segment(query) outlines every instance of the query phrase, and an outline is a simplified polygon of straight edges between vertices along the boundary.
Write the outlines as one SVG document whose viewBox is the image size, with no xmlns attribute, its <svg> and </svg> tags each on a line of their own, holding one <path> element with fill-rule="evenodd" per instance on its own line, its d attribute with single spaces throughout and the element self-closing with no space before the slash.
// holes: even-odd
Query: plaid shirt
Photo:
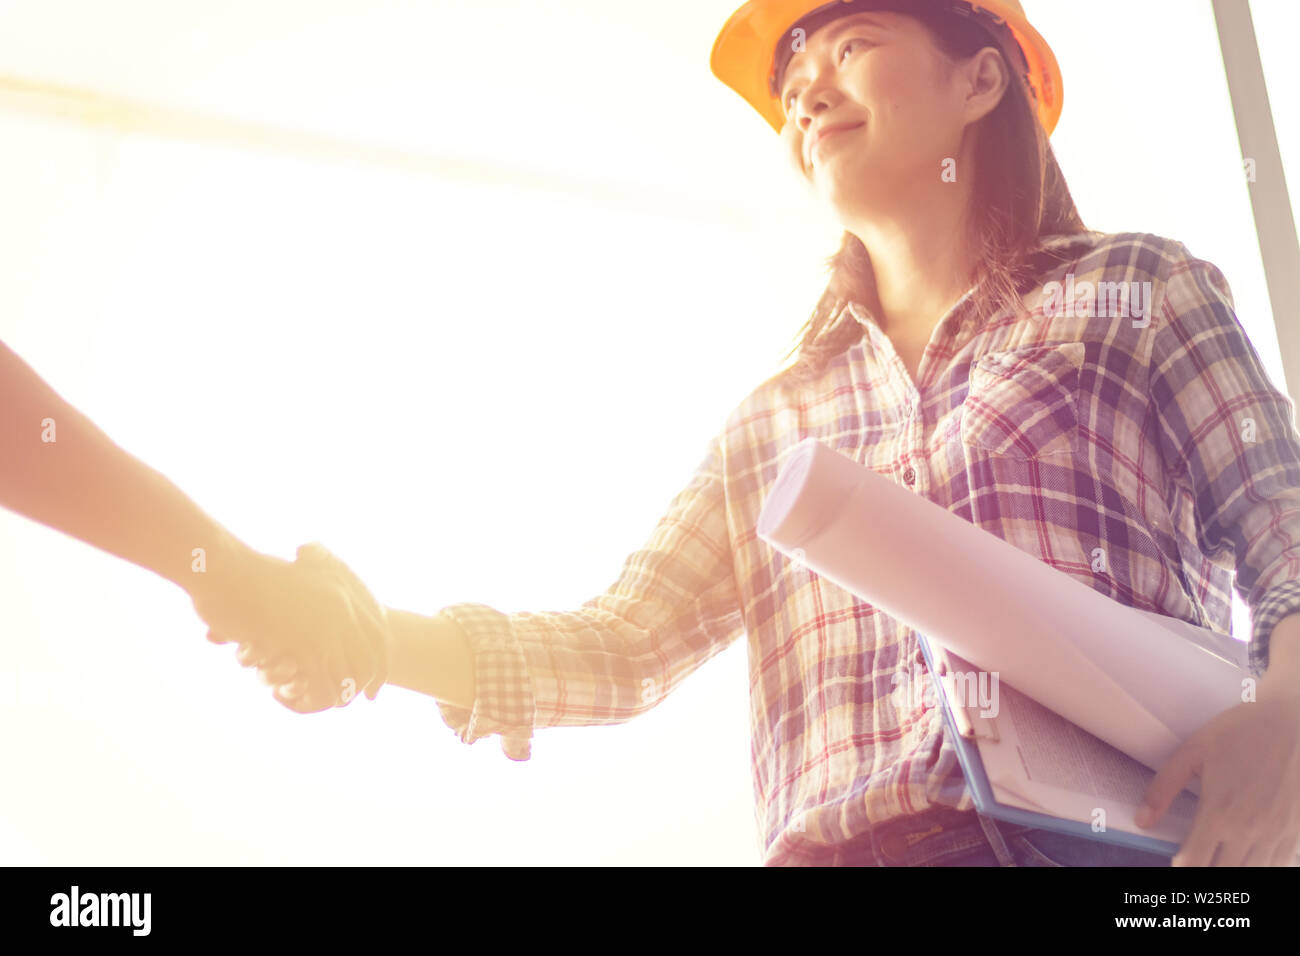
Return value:
<svg viewBox="0 0 1300 956">
<path fill-rule="evenodd" d="M 1300 440 L 1291 399 L 1273 386 L 1236 317 L 1228 285 L 1216 266 L 1193 257 L 1183 244 L 1149 234 L 1092 232 L 1043 240 L 1018 309 L 979 317 L 971 289 L 935 327 L 915 384 L 878 323 L 856 302 L 842 309 L 827 330 L 856 321 L 864 333 L 811 384 L 795 387 L 784 371 L 763 382 L 730 413 L 691 479 L 609 589 L 572 612 L 506 614 L 474 602 L 441 609 L 463 628 L 473 652 L 477 689 L 472 711 L 438 702 L 443 719 L 466 743 L 496 733 L 510 758 L 528 760 L 534 728 L 618 723 L 642 714 L 743 633 L 748 644 L 754 794 L 765 865 L 840 861 L 836 847 L 881 822 L 939 805 L 966 811 L 974 806 L 934 695 L 897 693 L 898 686 L 928 680 L 914 630 L 788 559 L 755 536 L 756 517 L 788 451 L 810 435 L 1118 601 L 1230 634 L 1232 580 L 1252 612 L 1249 664 L 1257 676 L 1268 666 L 1268 636 L 1277 620 L 1300 609 Z M 1136 317 L 1114 296 L 1125 289 Z"/>
</svg>

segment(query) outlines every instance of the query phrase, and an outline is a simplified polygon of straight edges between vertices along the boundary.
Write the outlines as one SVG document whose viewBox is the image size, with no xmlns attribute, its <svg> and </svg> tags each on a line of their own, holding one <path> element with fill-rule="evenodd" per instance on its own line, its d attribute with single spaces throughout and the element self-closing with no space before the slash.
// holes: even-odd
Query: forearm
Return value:
<svg viewBox="0 0 1300 956">
<path fill-rule="evenodd" d="M 1257 684 L 1257 696 L 1280 696 L 1300 698 L 1300 613 L 1293 613 L 1277 622 L 1269 637 L 1268 644 L 1269 665 Z"/>
<path fill-rule="evenodd" d="M 189 591 L 202 579 L 199 568 L 209 575 L 247 553 L 247 548 L 207 515 L 172 482 L 112 442 L 102 430 L 62 398 L 16 355 L 0 342 L 0 505 L 158 574 Z"/>
<path fill-rule="evenodd" d="M 392 629 L 394 645 L 388 682 L 423 693 L 450 704 L 468 709 L 474 705 L 475 681 L 472 652 L 466 636 L 455 622 L 443 615 L 430 617 L 409 612 L 389 609 L 388 616 Z"/>
</svg>

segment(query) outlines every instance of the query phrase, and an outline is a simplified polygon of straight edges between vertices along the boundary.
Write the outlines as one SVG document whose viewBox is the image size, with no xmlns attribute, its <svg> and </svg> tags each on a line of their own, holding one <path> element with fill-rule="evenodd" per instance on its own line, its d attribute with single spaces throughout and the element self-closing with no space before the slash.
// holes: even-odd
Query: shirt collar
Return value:
<svg viewBox="0 0 1300 956">
<path fill-rule="evenodd" d="M 1072 250 L 1092 248 L 1106 234 L 1100 231 L 1088 230 L 1083 232 L 1054 234 L 1040 237 L 1026 252 L 1030 256 L 1051 250 L 1056 258 Z M 829 334 L 846 321 L 856 321 L 872 339 L 884 334 L 876 319 L 864 305 L 856 301 L 846 301 L 838 314 L 827 326 L 823 334 Z M 979 287 L 977 283 L 969 289 L 951 306 L 948 314 L 952 314 L 968 302 Z M 963 324 L 972 319 L 969 313 L 963 317 Z"/>
</svg>

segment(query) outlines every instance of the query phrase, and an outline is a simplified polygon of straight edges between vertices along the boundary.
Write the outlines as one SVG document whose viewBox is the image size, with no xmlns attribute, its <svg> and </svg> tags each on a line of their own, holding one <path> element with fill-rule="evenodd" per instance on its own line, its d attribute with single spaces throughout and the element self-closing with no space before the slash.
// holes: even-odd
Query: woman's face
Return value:
<svg viewBox="0 0 1300 956">
<path fill-rule="evenodd" d="M 828 201 L 845 216 L 861 217 L 925 183 L 940 183 L 944 158 L 957 158 L 968 109 L 962 70 L 952 70 L 922 23 L 903 13 L 876 11 L 842 17 L 818 29 L 791 58 L 781 82 L 782 103 L 787 119 L 781 135 L 793 166 Z M 828 129 L 837 130 L 823 137 L 817 135 Z"/>
</svg>

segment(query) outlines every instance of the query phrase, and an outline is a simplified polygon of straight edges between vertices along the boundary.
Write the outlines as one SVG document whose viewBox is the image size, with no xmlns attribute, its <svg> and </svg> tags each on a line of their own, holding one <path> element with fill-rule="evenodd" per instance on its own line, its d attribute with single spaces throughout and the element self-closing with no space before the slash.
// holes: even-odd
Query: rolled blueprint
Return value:
<svg viewBox="0 0 1300 956">
<path fill-rule="evenodd" d="M 1012 687 L 1153 770 L 1159 770 L 1179 746 L 1214 716 L 1242 701 L 1243 680 L 1249 677 L 1243 643 L 1173 618 L 1125 606 L 987 531 L 809 437 L 790 452 L 758 518 L 757 535 L 778 550 L 985 671 L 995 672 Z"/>
</svg>

